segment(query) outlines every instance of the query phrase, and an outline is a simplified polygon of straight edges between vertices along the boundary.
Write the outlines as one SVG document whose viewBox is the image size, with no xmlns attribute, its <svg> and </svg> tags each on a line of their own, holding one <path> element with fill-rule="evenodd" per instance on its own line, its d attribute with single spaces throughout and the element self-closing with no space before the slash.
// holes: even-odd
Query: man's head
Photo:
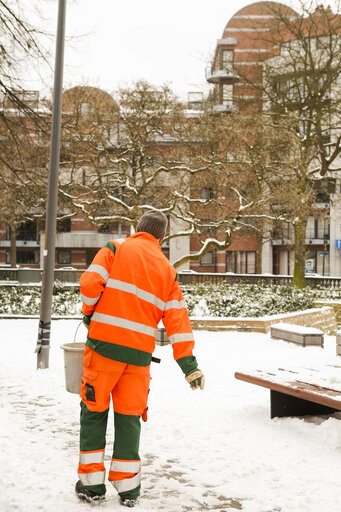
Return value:
<svg viewBox="0 0 341 512">
<path fill-rule="evenodd" d="M 167 228 L 168 222 L 166 215 L 160 211 L 156 210 L 151 210 L 142 215 L 137 225 L 136 232 L 147 232 L 153 235 L 157 239 L 162 239 L 165 237 Z"/>
</svg>

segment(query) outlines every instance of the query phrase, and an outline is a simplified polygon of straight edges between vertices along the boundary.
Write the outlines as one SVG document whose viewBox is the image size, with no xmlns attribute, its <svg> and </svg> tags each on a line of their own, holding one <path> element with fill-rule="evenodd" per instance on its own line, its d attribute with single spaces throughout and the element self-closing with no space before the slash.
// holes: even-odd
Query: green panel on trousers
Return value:
<svg viewBox="0 0 341 512">
<path fill-rule="evenodd" d="M 94 492 L 95 493 L 100 495 L 104 495 L 106 492 L 106 488 L 105 484 L 100 484 L 98 485 L 89 485 L 91 486 L 85 485 L 84 487 L 89 490 Z"/>
<path fill-rule="evenodd" d="M 151 362 L 152 355 L 151 353 L 120 345 L 90 338 L 88 338 L 86 343 L 91 349 L 105 357 L 121 362 L 128 364 L 132 364 L 138 366 L 149 366 Z"/>
<path fill-rule="evenodd" d="M 139 486 L 132 490 L 119 493 L 119 496 L 124 499 L 134 499 L 138 497 L 140 493 L 141 484 Z"/>
<path fill-rule="evenodd" d="M 140 424 L 140 417 L 133 415 L 126 415 L 115 412 L 114 414 L 115 434 L 115 438 L 113 454 L 113 458 L 125 460 L 139 460 L 139 446 L 141 425 Z"/>
<path fill-rule="evenodd" d="M 105 447 L 105 443 L 108 413 L 109 409 L 102 412 L 94 412 L 89 410 L 85 404 L 81 401 L 80 428 L 80 451 L 88 451 L 104 449 Z"/>
</svg>

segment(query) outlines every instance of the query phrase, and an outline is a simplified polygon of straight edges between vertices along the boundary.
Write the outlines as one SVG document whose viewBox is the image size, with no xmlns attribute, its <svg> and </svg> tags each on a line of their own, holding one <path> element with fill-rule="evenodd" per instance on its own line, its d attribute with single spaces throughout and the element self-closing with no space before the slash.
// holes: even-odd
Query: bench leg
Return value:
<svg viewBox="0 0 341 512">
<path fill-rule="evenodd" d="M 271 414 L 271 418 L 278 417 L 300 416 L 309 415 L 321 415 L 334 413 L 340 411 L 336 409 L 289 395 L 276 391 L 270 389 Z"/>
</svg>

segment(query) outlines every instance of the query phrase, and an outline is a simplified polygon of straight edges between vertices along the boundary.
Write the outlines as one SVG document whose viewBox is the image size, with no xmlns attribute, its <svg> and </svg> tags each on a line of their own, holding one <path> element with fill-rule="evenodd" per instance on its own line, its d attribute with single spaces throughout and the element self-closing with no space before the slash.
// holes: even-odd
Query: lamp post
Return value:
<svg viewBox="0 0 341 512">
<path fill-rule="evenodd" d="M 47 211 L 45 233 L 43 270 L 42 281 L 42 288 L 40 310 L 40 315 L 37 344 L 36 348 L 37 358 L 37 369 L 49 368 L 49 356 L 50 342 L 52 298 L 55 262 L 55 246 L 58 190 L 58 183 L 60 152 L 61 122 L 62 90 L 64 53 L 66 0 L 59 0 L 58 5 L 58 12 L 56 46 L 54 82 L 50 158 L 48 186 Z"/>
</svg>

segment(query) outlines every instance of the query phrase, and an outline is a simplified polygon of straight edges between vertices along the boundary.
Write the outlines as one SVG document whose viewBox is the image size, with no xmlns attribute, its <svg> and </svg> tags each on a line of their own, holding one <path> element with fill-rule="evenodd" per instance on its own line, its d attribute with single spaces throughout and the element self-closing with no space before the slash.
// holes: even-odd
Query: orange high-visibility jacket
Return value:
<svg viewBox="0 0 341 512">
<path fill-rule="evenodd" d="M 80 278 L 83 313 L 91 318 L 87 344 L 90 348 L 104 356 L 118 361 L 141 366 L 149 366 L 155 346 L 155 339 L 158 323 L 162 320 L 173 348 L 173 355 L 186 375 L 197 368 L 196 360 L 192 353 L 194 345 L 194 339 L 188 314 L 179 284 L 176 278 L 176 272 L 162 251 L 155 237 L 146 232 L 138 232 L 126 239 L 111 241 L 97 253 L 92 263 Z"/>
</svg>

